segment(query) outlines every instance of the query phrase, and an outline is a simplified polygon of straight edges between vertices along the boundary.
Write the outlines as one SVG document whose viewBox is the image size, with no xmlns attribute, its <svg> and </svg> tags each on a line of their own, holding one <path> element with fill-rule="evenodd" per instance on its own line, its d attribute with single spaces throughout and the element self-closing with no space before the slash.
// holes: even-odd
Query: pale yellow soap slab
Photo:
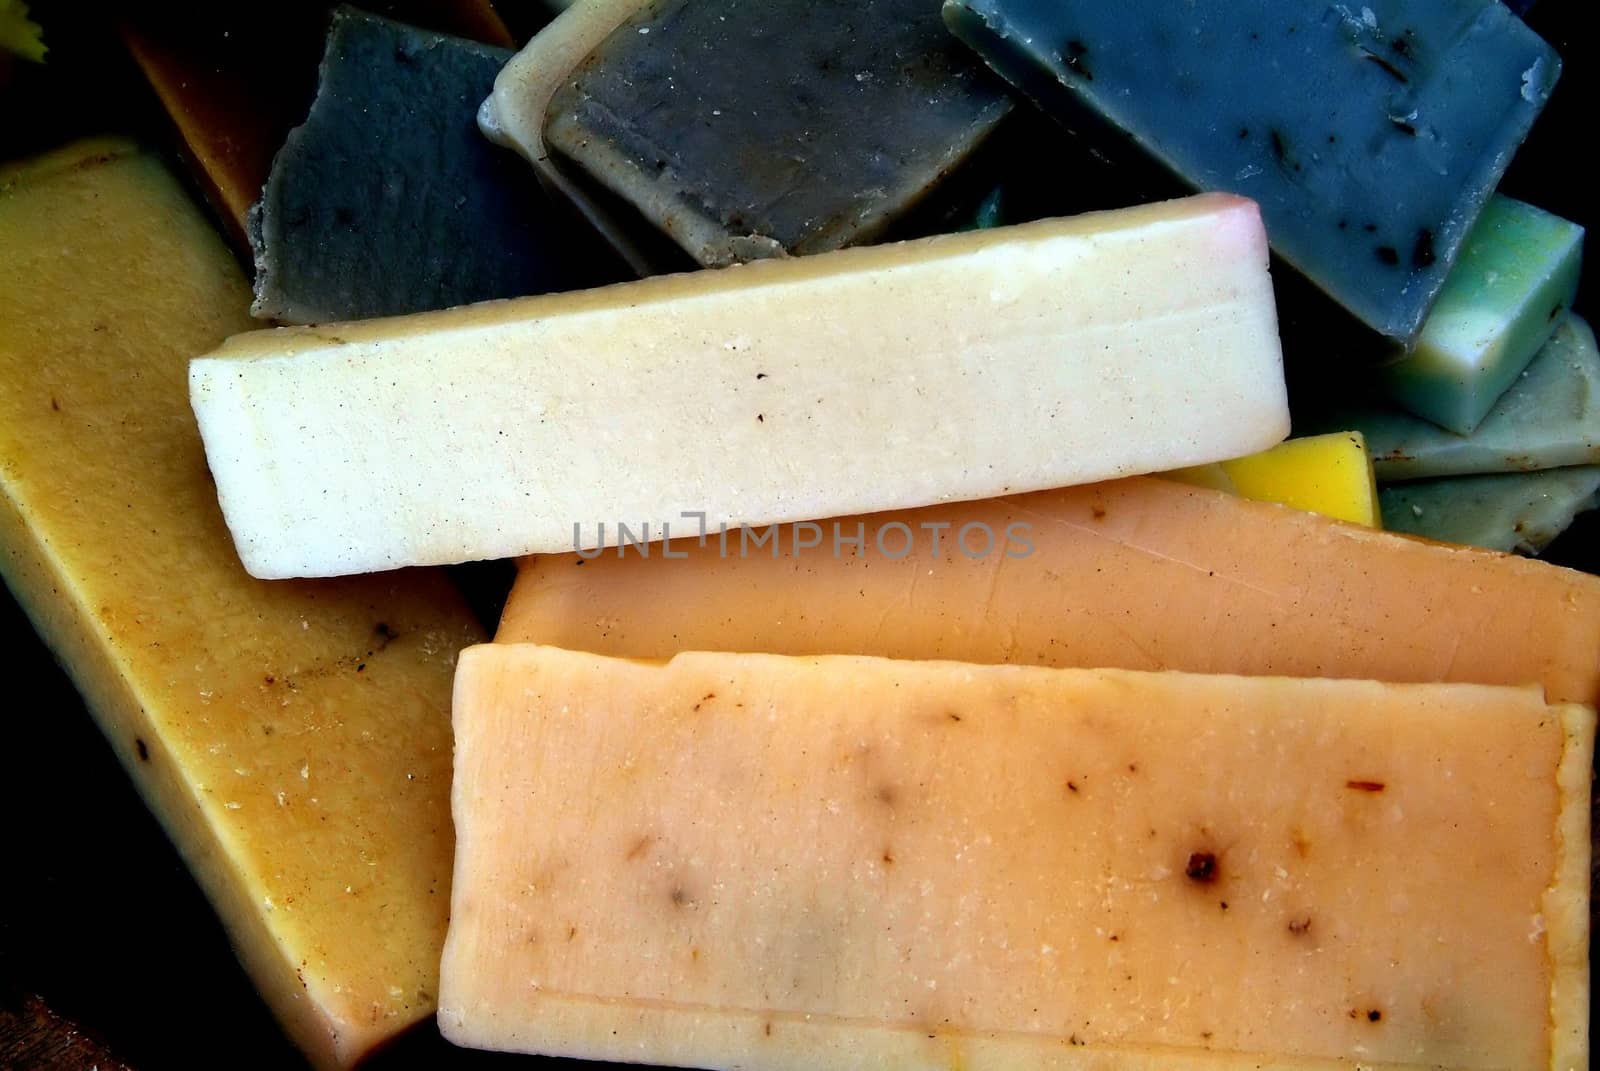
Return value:
<svg viewBox="0 0 1600 1071">
<path fill-rule="evenodd" d="M 439 1023 L 448 1039 L 478 1047 L 711 1068 L 1462 1068 L 1586 1067 L 1589 788 L 1595 716 L 1589 708 L 1546 706 L 1535 689 L 1224 677 L 733 654 L 683 654 L 666 663 L 628 662 L 550 648 L 494 645 L 464 652 L 457 681 L 454 808 L 458 837 L 452 921 L 443 964 Z"/>
<path fill-rule="evenodd" d="M 224 512 L 247 570 L 262 578 L 334 575 L 598 546 L 597 527 L 626 525 L 656 541 L 697 522 L 765 524 L 970 499 L 1205 463 L 1265 449 L 1288 433 L 1288 416 L 1264 232 L 1254 202 L 1208 194 L 1137 208 L 634 282 L 587 292 L 520 299 L 410 317 L 243 335 L 191 365 L 191 395 Z"/>
<path fill-rule="evenodd" d="M 482 633 L 443 575 L 420 571 L 352 581 L 268 584 L 247 577 L 228 539 L 186 397 L 188 358 L 249 327 L 250 290 L 228 249 L 157 159 L 124 142 L 90 142 L 0 173 L 0 573 L 79 689 L 126 768 L 213 902 L 248 972 L 293 1039 L 318 1067 L 345 1067 L 434 1010 L 453 842 L 447 799 L 450 774 L 449 698 L 456 652 Z M 181 1029 L 181 994 L 175 994 L 174 1029 Z"/>
</svg>

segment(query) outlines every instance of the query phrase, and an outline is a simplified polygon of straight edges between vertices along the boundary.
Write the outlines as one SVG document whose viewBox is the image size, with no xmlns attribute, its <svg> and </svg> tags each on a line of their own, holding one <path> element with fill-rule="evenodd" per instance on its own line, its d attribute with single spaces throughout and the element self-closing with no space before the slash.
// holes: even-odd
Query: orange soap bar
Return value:
<svg viewBox="0 0 1600 1071">
<path fill-rule="evenodd" d="M 1535 689 L 1314 680 L 711 653 L 646 664 L 531 646 L 490 645 L 463 652 L 456 683 L 453 806 L 458 838 L 451 920 L 441 972 L 439 1024 L 447 1039 L 477 1047 L 693 1067 L 770 1071 L 957 1068 L 966 1071 L 1293 1071 L 1587 1068 L 1589 795 L 1595 712 L 1581 705 L 1545 705 Z"/>
<path fill-rule="evenodd" d="M 660 658 L 685 650 L 760 651 L 787 654 L 857 654 L 976 662 L 1434 682 L 1543 685 L 1551 701 L 1595 703 L 1600 696 L 1600 578 L 1496 553 L 1433 544 L 1169 481 L 1139 479 L 820 524 L 820 545 L 797 551 L 790 529 L 674 541 L 671 561 L 657 545 L 647 560 L 636 545 L 586 560 L 573 554 L 526 558 L 496 637 L 629 657 Z"/>
</svg>

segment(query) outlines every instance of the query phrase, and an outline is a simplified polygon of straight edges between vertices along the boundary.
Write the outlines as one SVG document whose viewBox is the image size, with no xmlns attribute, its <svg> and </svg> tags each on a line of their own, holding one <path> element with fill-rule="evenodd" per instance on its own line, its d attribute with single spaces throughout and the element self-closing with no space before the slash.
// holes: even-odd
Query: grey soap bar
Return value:
<svg viewBox="0 0 1600 1071">
<path fill-rule="evenodd" d="M 1296 412 L 1297 432 L 1358 430 L 1364 433 L 1379 481 L 1384 484 L 1436 477 L 1530 471 L 1600 463 L 1600 349 L 1588 324 L 1571 314 L 1557 328 L 1553 336 L 1471 436 L 1460 436 L 1400 410 L 1373 405 L 1338 404 L 1312 414 L 1303 408 Z"/>
<path fill-rule="evenodd" d="M 944 0 L 946 22 L 998 71 L 1065 123 L 1125 159 L 1161 167 L 1194 188 L 1234 192 L 1260 202 L 1274 250 L 1372 329 L 1407 344 L 1416 337 L 1468 231 L 1552 90 L 1561 64 L 1554 51 L 1497 0 L 1372 0 L 1347 4 L 1310 0 L 1233 0 L 1229 3 L 1083 0 Z"/>
<path fill-rule="evenodd" d="M 1013 106 L 1007 88 L 947 32 L 930 0 L 654 0 L 611 34 L 553 97 L 546 114 L 545 143 L 636 206 L 703 265 L 717 266 L 770 256 L 819 252 L 870 240 L 907 212 L 977 148 Z"/>
<path fill-rule="evenodd" d="M 588 287 L 619 277 L 618 270 L 564 207 L 550 200 L 519 158 L 485 140 L 476 127 L 476 109 L 512 52 L 422 30 L 343 7 L 332 18 L 316 100 L 305 123 L 293 131 L 276 157 L 261 200 L 251 211 L 249 228 L 256 268 L 254 316 L 298 323 L 350 320 L 425 311 L 490 299 Z"/>
<path fill-rule="evenodd" d="M 1380 491 L 1380 505 L 1385 529 L 1453 543 L 1524 554 L 1537 554 L 1555 540 L 1579 514 L 1596 507 L 1600 489 L 1600 466 L 1583 466 L 1538 472 L 1441 478 L 1395 485 Z"/>
</svg>

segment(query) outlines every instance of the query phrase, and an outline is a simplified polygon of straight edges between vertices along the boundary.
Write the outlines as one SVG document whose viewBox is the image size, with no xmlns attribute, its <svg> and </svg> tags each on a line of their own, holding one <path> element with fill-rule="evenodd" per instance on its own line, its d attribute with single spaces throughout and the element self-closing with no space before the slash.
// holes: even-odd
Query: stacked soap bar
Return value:
<svg viewBox="0 0 1600 1071">
<path fill-rule="evenodd" d="M 1135 480 L 828 522 L 825 542 L 805 549 L 757 529 L 681 539 L 669 548 L 531 557 L 524 562 L 495 638 L 655 660 L 686 650 L 755 650 L 794 655 L 845 654 L 1071 667 L 1486 684 L 1540 683 L 1552 700 L 1600 703 L 1600 579 L 1536 562 L 1465 548 L 1434 545 L 1163 479 Z M 856 541 L 835 551 L 834 532 Z"/>
<path fill-rule="evenodd" d="M 260 196 L 274 157 L 291 128 L 303 119 L 316 82 L 316 66 L 326 28 L 326 5 L 318 3 L 265 6 L 235 5 L 204 6 L 128 5 L 120 13 L 124 41 L 175 125 L 197 177 L 240 250 L 249 253 L 245 217 Z M 504 47 L 514 42 L 488 0 L 386 0 L 366 5 L 407 23 Z"/>
<path fill-rule="evenodd" d="M 512 53 L 343 8 L 333 15 L 317 98 L 305 123 L 290 133 L 249 221 L 256 268 L 254 313 L 260 317 L 306 324 L 433 310 L 484 300 L 595 286 L 618 278 L 617 268 L 597 259 L 598 245 L 564 207 L 543 195 L 519 159 L 481 138 L 475 123 L 477 106 Z"/>
<path fill-rule="evenodd" d="M 573 72 L 618 27 L 642 8 L 647 0 L 588 0 L 568 6 L 503 67 L 479 113 L 480 130 L 491 140 L 524 155 L 547 190 L 569 201 L 639 277 L 677 268 L 685 257 L 681 249 L 639 217 L 637 212 L 578 168 L 550 155 L 544 140 L 545 117 L 551 100 Z"/>
<path fill-rule="evenodd" d="M 945 0 L 945 20 L 994 67 L 1073 128 L 1161 166 L 1196 188 L 1242 193 L 1259 201 L 1275 250 L 1370 327 L 1403 343 L 1414 341 L 1478 214 L 1547 98 L 1560 70 L 1557 55 L 1497 0 L 1381 0 L 1350 6 L 1300 0 L 1247 0 L 1226 4 L 1116 5 L 1090 0 Z"/>
<path fill-rule="evenodd" d="M 0 173 L 0 573 L 76 684 L 122 762 L 213 902 L 248 972 L 292 1038 L 319 1068 L 347 1067 L 433 1011 L 451 868 L 449 703 L 456 651 L 483 635 L 452 586 L 436 571 L 312 584 L 273 585 L 252 580 L 241 570 L 220 514 L 184 389 L 189 357 L 250 326 L 248 285 L 222 241 L 155 157 L 122 143 L 97 141 Z"/>
<path fill-rule="evenodd" d="M 457 680 L 454 809 L 460 844 L 441 982 L 440 1030 L 457 1043 L 522 1052 L 715 1068 L 1322 1067 L 1587 1067 L 1589 793 L 1595 722 L 1591 708 L 1547 704 L 1537 689 L 1218 677 L 878 660 L 699 653 L 652 665 L 544 648 L 491 645 L 464 653 Z"/>
<path fill-rule="evenodd" d="M 1456 267 L 1451 271 L 1413 351 L 1380 370 L 1378 381 L 1381 392 L 1396 404 L 1460 435 L 1471 435 L 1537 353 L 1572 306 L 1579 285 L 1584 228 L 1534 207 L 1502 196 L 1492 197 L 1471 233 Z"/>
<path fill-rule="evenodd" d="M 776 0 L 755 5 L 732 0 L 668 0 L 649 4 L 614 30 L 554 94 L 544 118 L 547 143 L 639 209 L 703 265 L 724 265 L 764 257 L 821 252 L 869 240 L 917 204 L 988 136 L 1012 107 L 1007 89 L 949 35 L 927 0 Z"/>
<path fill-rule="evenodd" d="M 1591 465 L 1527 473 L 1445 478 L 1398 484 L 1380 491 L 1380 502 L 1386 528 L 1439 540 L 1526 554 L 1539 554 L 1571 525 L 1579 514 L 1600 507 L 1600 466 Z"/>
<path fill-rule="evenodd" d="M 1460 436 L 1400 410 L 1369 404 L 1337 404 L 1319 412 L 1307 406 L 1297 410 L 1297 424 L 1312 428 L 1360 428 L 1371 450 L 1378 478 L 1385 484 L 1452 476 L 1534 472 L 1555 468 L 1600 464 L 1600 351 L 1591 327 L 1577 315 L 1564 317 L 1547 343 L 1470 436 Z"/>
<path fill-rule="evenodd" d="M 654 540 L 703 525 L 786 522 L 1053 487 L 1215 461 L 1268 448 L 1287 434 L 1287 411 L 1266 247 L 1255 205 L 1213 194 L 1117 212 L 729 268 L 407 318 L 243 335 L 191 367 L 191 395 L 223 506 L 247 569 L 260 578 L 326 575 Z"/>
</svg>

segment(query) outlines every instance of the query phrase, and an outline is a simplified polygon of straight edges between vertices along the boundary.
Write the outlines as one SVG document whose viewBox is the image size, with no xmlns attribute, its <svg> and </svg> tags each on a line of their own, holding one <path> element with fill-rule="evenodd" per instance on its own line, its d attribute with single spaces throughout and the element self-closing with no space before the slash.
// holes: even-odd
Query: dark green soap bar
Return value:
<svg viewBox="0 0 1600 1071">
<path fill-rule="evenodd" d="M 592 238 L 564 206 L 548 199 L 520 158 L 484 140 L 476 125 L 476 111 L 511 52 L 342 8 L 333 15 L 318 92 L 306 123 L 292 131 L 276 158 L 261 200 L 251 211 L 248 227 L 256 265 L 255 316 L 298 323 L 360 319 L 444 308 L 483 300 L 589 287 L 622 277 L 602 244 Z"/>
<path fill-rule="evenodd" d="M 1008 89 L 948 33 L 930 0 L 653 0 L 607 38 L 556 94 L 546 113 L 545 139 L 550 148 L 632 203 L 703 265 L 717 266 L 770 256 L 813 253 L 871 240 L 912 209 L 983 142 L 1013 107 Z"/>
<path fill-rule="evenodd" d="M 1259 201 L 1274 250 L 1367 326 L 1405 344 L 1415 339 L 1473 223 L 1551 92 L 1561 65 L 1554 51 L 1497 0 L 1372 0 L 1350 4 L 1292 0 L 1108 3 L 1103 0 L 944 0 L 945 21 L 996 69 L 1063 122 L 1135 167 L 1158 167 L 1194 189 L 1230 191 Z"/>
</svg>

